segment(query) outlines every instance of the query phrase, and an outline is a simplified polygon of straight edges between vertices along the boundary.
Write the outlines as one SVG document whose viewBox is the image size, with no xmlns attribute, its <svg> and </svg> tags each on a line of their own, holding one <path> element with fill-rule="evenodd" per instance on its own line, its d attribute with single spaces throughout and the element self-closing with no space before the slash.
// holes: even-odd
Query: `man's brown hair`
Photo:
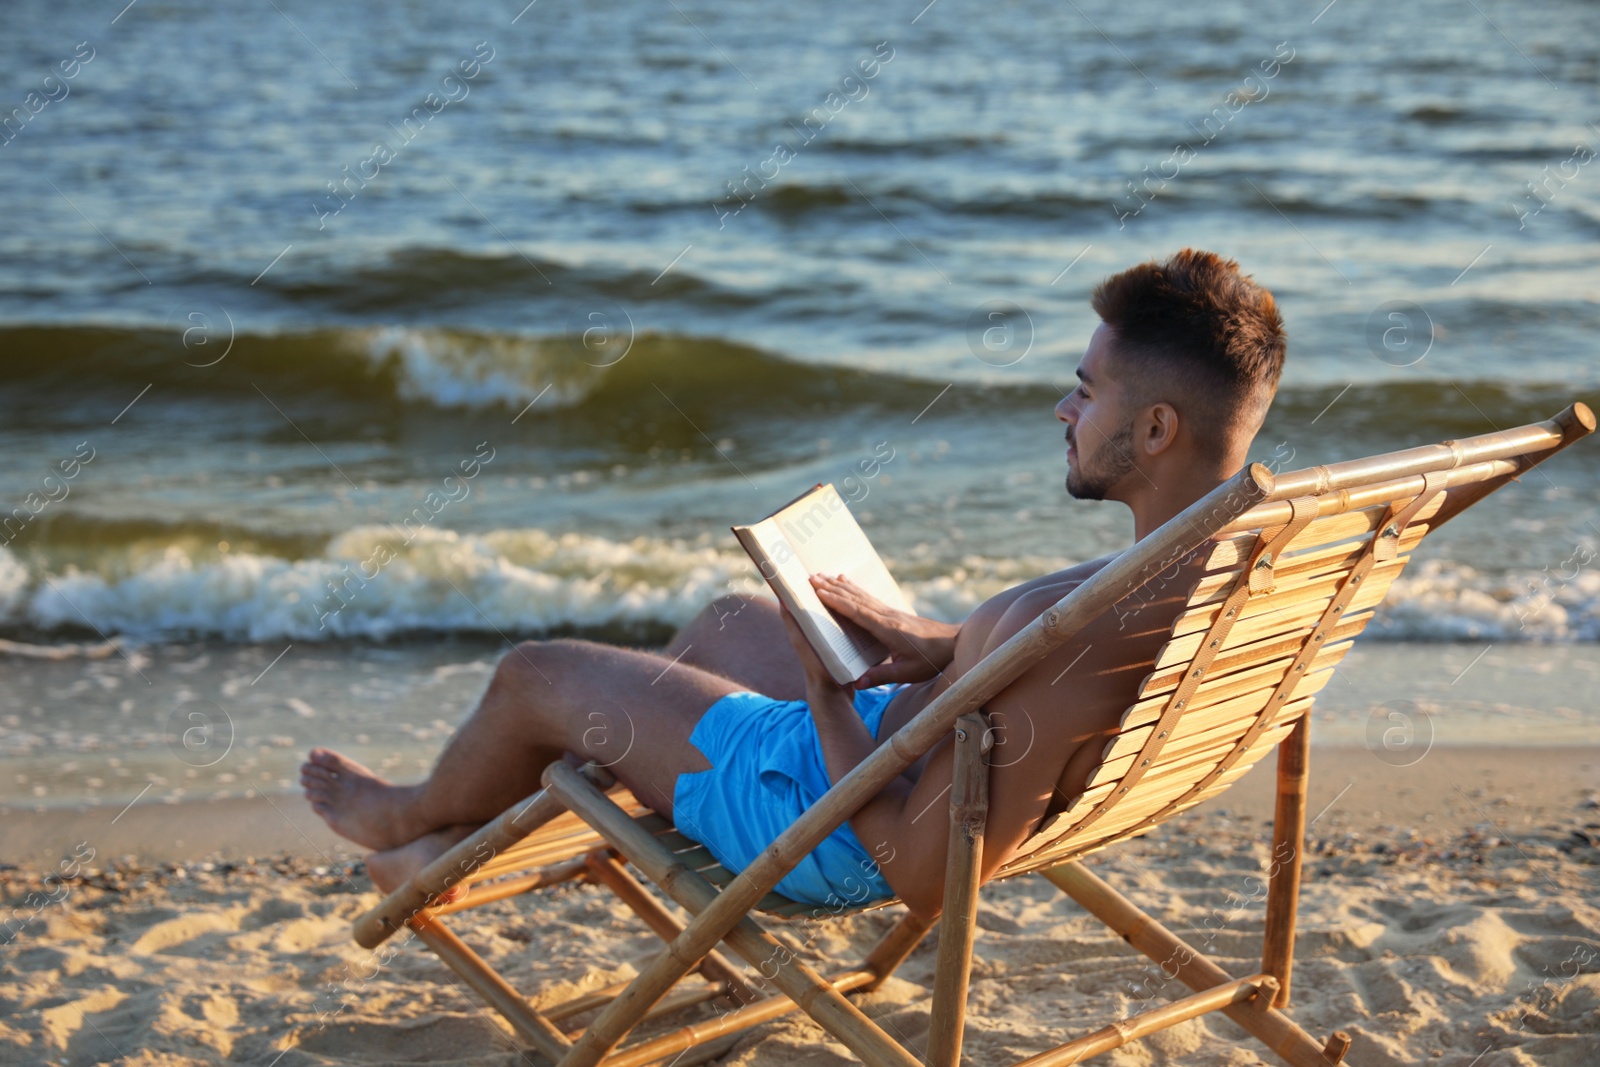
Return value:
<svg viewBox="0 0 1600 1067">
<path fill-rule="evenodd" d="M 1165 400 L 1183 414 L 1251 436 L 1260 427 L 1281 375 L 1286 349 L 1284 327 L 1272 294 L 1240 272 L 1237 262 L 1206 251 L 1185 248 L 1166 260 L 1145 262 L 1104 279 L 1091 295 L 1092 307 L 1114 334 L 1114 350 L 1131 361 L 1133 393 L 1141 404 Z"/>
</svg>

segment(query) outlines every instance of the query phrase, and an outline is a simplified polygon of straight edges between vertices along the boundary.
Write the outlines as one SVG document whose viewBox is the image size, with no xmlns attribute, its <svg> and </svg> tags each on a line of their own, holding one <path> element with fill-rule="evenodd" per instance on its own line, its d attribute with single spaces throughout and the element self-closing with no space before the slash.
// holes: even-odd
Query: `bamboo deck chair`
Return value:
<svg viewBox="0 0 1600 1067">
<path fill-rule="evenodd" d="M 564 1067 L 698 1063 L 726 1052 L 743 1030 L 799 1008 L 872 1067 L 914 1067 L 923 1061 L 863 1014 L 845 995 L 879 986 L 912 951 L 932 925 L 906 912 L 860 963 L 823 978 L 751 917 L 753 908 L 782 919 L 824 911 L 777 896 L 772 888 L 798 861 L 911 763 L 954 731 L 956 745 L 947 874 L 928 1042 L 929 1067 L 955 1067 L 960 1057 L 984 831 L 988 768 L 981 705 L 1050 650 L 1192 553 L 1204 553 L 1204 569 L 1083 795 L 1034 835 L 996 877 L 1038 872 L 1145 955 L 1171 969 L 1194 993 L 1028 1058 L 1019 1067 L 1070 1064 L 1207 1012 L 1221 1011 L 1293 1067 L 1339 1064 L 1350 1042 L 1341 1031 L 1319 1043 L 1287 1017 L 1305 815 L 1309 707 L 1427 531 L 1596 428 L 1594 415 L 1580 402 L 1547 421 L 1496 433 L 1274 476 L 1255 464 L 1149 535 L 985 658 L 844 778 L 737 877 L 623 790 L 566 762 L 549 766 L 539 791 L 465 839 L 356 922 L 356 940 L 368 949 L 407 926 L 507 1020 L 526 1045 Z M 1079 862 L 1085 856 L 1164 821 L 1227 788 L 1276 745 L 1280 748 L 1273 848 L 1260 972 L 1236 979 L 1128 901 Z M 668 944 L 634 980 L 538 1011 L 445 926 L 444 915 L 561 882 L 581 879 L 607 886 Z M 741 1005 L 723 1015 L 618 1046 L 644 1020 L 722 996 Z M 635 878 L 625 860 L 693 917 L 685 926 Z M 759 995 L 719 946 L 748 961 L 777 991 Z M 565 1031 L 557 1024 L 598 1007 L 586 1029 Z M 445 889 L 470 885 L 464 901 L 443 902 Z"/>
</svg>

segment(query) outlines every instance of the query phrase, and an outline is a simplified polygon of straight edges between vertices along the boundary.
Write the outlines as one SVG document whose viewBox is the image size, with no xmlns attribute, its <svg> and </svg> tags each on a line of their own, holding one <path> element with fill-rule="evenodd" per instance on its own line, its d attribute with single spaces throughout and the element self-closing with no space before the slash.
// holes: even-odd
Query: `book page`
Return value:
<svg viewBox="0 0 1600 1067">
<path fill-rule="evenodd" d="M 795 601 L 797 619 L 811 624 L 808 628 L 825 642 L 855 678 L 883 658 L 887 650 L 851 620 L 838 618 L 823 605 L 809 581 L 809 570 L 774 520 L 769 519 L 748 528 L 770 558 L 776 584 L 782 585 Z"/>
<path fill-rule="evenodd" d="M 876 598 L 892 608 L 911 611 L 909 603 L 834 487 L 828 485 L 773 516 L 788 542 L 809 573 L 843 574 Z"/>
</svg>

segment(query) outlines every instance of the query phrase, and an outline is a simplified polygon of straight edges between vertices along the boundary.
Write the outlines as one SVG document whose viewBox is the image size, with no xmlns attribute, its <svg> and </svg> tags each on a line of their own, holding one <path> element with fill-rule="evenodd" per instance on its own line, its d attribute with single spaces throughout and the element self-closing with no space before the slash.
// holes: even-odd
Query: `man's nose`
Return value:
<svg viewBox="0 0 1600 1067">
<path fill-rule="evenodd" d="M 1070 425 L 1075 422 L 1077 412 L 1071 394 L 1067 394 L 1055 407 L 1055 416 L 1061 421 Z"/>
</svg>

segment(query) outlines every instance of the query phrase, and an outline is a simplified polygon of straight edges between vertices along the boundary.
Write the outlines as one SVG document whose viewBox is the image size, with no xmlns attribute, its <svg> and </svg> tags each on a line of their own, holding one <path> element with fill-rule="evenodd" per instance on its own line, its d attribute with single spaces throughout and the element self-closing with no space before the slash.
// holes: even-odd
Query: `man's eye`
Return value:
<svg viewBox="0 0 1600 1067">
<path fill-rule="evenodd" d="M 1085 389 L 1080 385 L 1075 391 L 1076 395 L 1084 399 L 1088 399 L 1088 395 Z"/>
</svg>

